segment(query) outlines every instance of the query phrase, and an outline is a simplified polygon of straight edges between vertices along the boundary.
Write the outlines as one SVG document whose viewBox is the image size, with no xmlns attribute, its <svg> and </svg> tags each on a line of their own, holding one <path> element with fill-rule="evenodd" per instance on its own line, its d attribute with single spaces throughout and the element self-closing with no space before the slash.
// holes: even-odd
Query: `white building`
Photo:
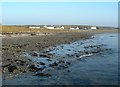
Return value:
<svg viewBox="0 0 120 87">
<path fill-rule="evenodd" d="M 64 26 L 62 26 L 61 29 L 64 29 Z"/>
<path fill-rule="evenodd" d="M 39 29 L 41 27 L 36 27 L 30 26 L 29 28 Z"/>
<path fill-rule="evenodd" d="M 98 28 L 96 27 L 91 27 L 91 30 L 96 30 Z"/>
<path fill-rule="evenodd" d="M 59 27 L 61 26 L 57 27 L 54 28 L 56 29 L 65 29 L 64 26 Z"/>
<path fill-rule="evenodd" d="M 53 27 L 49 27 L 45 25 L 44 27 L 47 29 L 56 29 Z"/>
<path fill-rule="evenodd" d="M 78 28 L 80 27 L 76 27 L 76 30 L 80 29 Z"/>
<path fill-rule="evenodd" d="M 71 27 L 70 30 L 78 30 L 80 28 L 78 27 Z"/>
<path fill-rule="evenodd" d="M 76 28 L 70 28 L 70 30 L 74 30 Z"/>
</svg>

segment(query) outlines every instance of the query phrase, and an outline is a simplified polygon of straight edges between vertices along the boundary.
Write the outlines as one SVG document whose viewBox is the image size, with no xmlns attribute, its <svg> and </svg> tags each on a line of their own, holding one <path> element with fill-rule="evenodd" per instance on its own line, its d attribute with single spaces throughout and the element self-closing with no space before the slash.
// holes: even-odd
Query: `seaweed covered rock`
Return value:
<svg viewBox="0 0 120 87">
<path fill-rule="evenodd" d="M 8 71 L 12 73 L 15 71 L 13 70 L 17 70 L 17 67 L 12 65 L 8 67 Z"/>
<path fill-rule="evenodd" d="M 40 70 L 41 72 L 44 68 L 45 70 L 45 67 L 41 67 L 39 68 L 34 65 L 32 65 L 29 67 L 29 71 L 34 72 L 36 72 Z"/>
<path fill-rule="evenodd" d="M 47 53 L 42 53 L 38 55 L 41 57 L 45 57 L 50 58 L 54 55 Z"/>
<path fill-rule="evenodd" d="M 33 52 L 32 51 L 31 56 L 37 57 L 39 55 L 35 52 Z"/>
</svg>

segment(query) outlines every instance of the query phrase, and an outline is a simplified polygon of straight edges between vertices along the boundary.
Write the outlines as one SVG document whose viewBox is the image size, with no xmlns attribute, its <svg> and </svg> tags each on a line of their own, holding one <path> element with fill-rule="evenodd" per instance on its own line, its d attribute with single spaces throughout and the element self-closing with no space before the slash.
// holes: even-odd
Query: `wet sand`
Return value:
<svg viewBox="0 0 120 87">
<path fill-rule="evenodd" d="M 24 57 L 26 56 L 21 56 L 22 53 L 25 52 L 41 51 L 49 47 L 57 45 L 64 44 L 77 41 L 80 40 L 88 39 L 89 38 L 95 34 L 101 33 L 118 32 L 115 30 L 105 30 L 100 31 L 90 31 L 74 32 L 75 31 L 69 32 L 65 32 L 55 33 L 48 35 L 35 35 L 31 36 L 17 37 L 7 37 L 2 39 L 2 59 L 3 65 L 2 63 L 3 73 L 3 80 L 6 80 L 16 76 L 20 74 L 32 72 L 36 72 L 37 70 L 38 69 L 34 67 L 33 61 L 32 61 L 28 58 Z M 48 76 L 49 78 L 49 74 L 40 74 L 43 75 Z M 36 54 L 31 54 L 34 56 L 36 56 Z M 42 55 L 44 56 L 48 56 L 49 58 L 49 55 Z"/>
</svg>

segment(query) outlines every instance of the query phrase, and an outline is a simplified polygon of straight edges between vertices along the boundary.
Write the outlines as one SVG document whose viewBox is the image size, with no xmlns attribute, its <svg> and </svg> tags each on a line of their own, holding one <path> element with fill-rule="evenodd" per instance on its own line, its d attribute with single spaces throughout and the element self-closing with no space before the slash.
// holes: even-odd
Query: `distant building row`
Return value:
<svg viewBox="0 0 120 87">
<path fill-rule="evenodd" d="M 34 29 L 38 29 L 42 28 L 49 29 L 65 29 L 65 27 L 63 26 L 57 26 L 59 27 L 53 26 L 48 26 L 46 25 L 42 27 L 36 26 L 29 26 L 29 28 Z M 73 30 L 79 30 L 81 28 L 77 27 L 71 27 L 68 29 Z M 98 28 L 94 26 L 93 27 L 85 28 L 82 29 L 87 29 L 96 30 Z"/>
<path fill-rule="evenodd" d="M 77 27 L 71 27 L 70 30 L 79 30 L 81 28 Z M 84 28 L 82 29 L 87 29 L 96 30 L 98 28 L 96 27 L 90 27 L 88 28 Z"/>
<path fill-rule="evenodd" d="M 53 29 L 64 29 L 64 27 L 63 26 L 59 27 L 49 26 L 45 25 L 44 27 L 33 26 L 29 26 L 29 28 L 39 29 L 40 28 Z"/>
</svg>

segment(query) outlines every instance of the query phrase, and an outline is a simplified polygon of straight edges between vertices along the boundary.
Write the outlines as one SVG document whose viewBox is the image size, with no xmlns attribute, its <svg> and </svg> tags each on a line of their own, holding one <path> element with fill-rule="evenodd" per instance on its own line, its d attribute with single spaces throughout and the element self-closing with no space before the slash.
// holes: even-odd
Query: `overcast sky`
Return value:
<svg viewBox="0 0 120 87">
<path fill-rule="evenodd" d="M 68 24 L 77 25 L 75 24 L 84 25 L 90 25 L 107 26 L 111 26 L 117 27 L 118 23 L 118 3 L 116 2 L 44 2 L 46 3 L 40 2 L 6 2 L 2 3 L 2 24 L 12 25 L 21 24 L 27 25 L 25 24 L 47 24 L 51 25 L 60 24 L 58 25 L 65 24 L 63 25 Z"/>
</svg>

